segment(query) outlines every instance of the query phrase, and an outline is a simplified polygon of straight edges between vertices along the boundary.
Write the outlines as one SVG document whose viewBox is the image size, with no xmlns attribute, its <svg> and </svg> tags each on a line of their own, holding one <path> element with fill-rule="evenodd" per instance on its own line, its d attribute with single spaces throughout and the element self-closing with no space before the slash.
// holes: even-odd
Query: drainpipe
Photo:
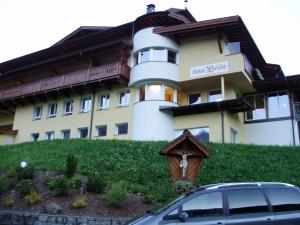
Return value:
<svg viewBox="0 0 300 225">
<path fill-rule="evenodd" d="M 89 132 L 90 130 L 89 135 L 89 139 L 91 139 L 92 135 L 93 122 L 94 112 L 95 98 L 96 94 L 96 90 L 93 90 L 92 104 L 91 111 L 90 123 Z"/>
<path fill-rule="evenodd" d="M 295 138 L 294 123 L 294 112 L 293 103 L 292 92 L 291 94 L 289 86 L 287 80 L 287 79 L 285 76 L 285 80 L 287 87 L 289 102 L 290 109 L 291 119 L 292 130 L 293 142 L 293 146 L 296 146 Z"/>
<path fill-rule="evenodd" d="M 224 133 L 224 113 L 225 112 L 221 111 L 221 122 L 222 136 L 222 144 L 226 143 L 225 142 L 225 141 L 224 138 L 225 140 Z"/>
</svg>

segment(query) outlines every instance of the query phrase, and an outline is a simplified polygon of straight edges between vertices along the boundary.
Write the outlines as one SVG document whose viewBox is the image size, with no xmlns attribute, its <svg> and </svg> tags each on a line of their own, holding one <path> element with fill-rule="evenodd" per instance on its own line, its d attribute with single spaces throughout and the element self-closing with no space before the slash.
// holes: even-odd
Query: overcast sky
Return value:
<svg viewBox="0 0 300 225">
<path fill-rule="evenodd" d="M 240 15 L 262 53 L 267 62 L 281 65 L 285 74 L 288 75 L 300 74 L 300 0 L 189 0 L 186 5 L 183 0 L 64 0 L 0 0 L 0 62 L 2 62 L 49 47 L 56 42 L 76 29 L 81 26 L 116 26 L 133 20 L 137 17 L 145 13 L 147 4 L 154 3 L 158 12 L 172 7 L 179 8 L 187 7 L 197 21 L 235 15 Z"/>
</svg>

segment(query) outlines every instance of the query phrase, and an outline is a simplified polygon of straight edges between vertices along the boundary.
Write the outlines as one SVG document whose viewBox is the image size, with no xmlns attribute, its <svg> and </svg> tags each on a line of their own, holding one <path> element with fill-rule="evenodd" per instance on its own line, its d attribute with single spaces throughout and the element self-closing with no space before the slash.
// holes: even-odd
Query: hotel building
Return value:
<svg viewBox="0 0 300 225">
<path fill-rule="evenodd" d="M 285 76 L 280 65 L 267 63 L 264 59 L 241 18 L 236 16 L 197 22 L 188 10 L 172 9 L 155 13 L 153 5 L 149 5 L 146 14 L 139 17 L 134 21 L 114 27 L 81 27 L 50 47 L 0 64 L 0 144 L 10 144 L 43 140 L 78 138 L 104 139 L 147 140 L 171 140 L 180 135 L 184 129 L 189 129 L 199 140 L 223 143 L 247 143 L 273 145 L 299 145 L 300 111 L 300 75 Z"/>
</svg>

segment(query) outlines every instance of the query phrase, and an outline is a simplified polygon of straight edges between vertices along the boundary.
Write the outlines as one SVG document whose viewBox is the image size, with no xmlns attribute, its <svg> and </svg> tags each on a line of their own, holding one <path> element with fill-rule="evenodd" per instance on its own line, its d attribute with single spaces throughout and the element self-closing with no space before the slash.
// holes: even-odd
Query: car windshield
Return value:
<svg viewBox="0 0 300 225">
<path fill-rule="evenodd" d="M 170 201 L 166 203 L 160 204 L 149 211 L 150 214 L 158 214 L 165 210 L 174 204 L 180 201 L 185 197 L 187 196 L 185 195 L 183 195 L 174 200 Z"/>
</svg>

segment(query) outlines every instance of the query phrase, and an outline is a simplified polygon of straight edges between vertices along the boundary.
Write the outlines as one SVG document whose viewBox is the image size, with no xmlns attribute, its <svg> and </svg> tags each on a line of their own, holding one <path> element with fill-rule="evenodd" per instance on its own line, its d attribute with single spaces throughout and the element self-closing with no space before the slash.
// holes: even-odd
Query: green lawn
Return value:
<svg viewBox="0 0 300 225">
<path fill-rule="evenodd" d="M 122 180 L 126 182 L 129 191 L 155 195 L 155 200 L 164 201 L 173 196 L 171 179 L 168 174 L 167 165 L 165 158 L 159 155 L 159 151 L 167 142 L 149 142 L 100 140 L 96 141 L 74 139 L 67 141 L 60 140 L 50 141 L 45 141 L 7 146 L 0 146 L 0 170 L 4 171 L 11 166 L 15 166 L 22 161 L 27 161 L 33 164 L 36 169 L 41 170 L 59 170 L 63 168 L 66 157 L 69 153 L 75 154 L 79 158 L 78 167 L 78 173 L 87 174 L 96 172 L 100 173 L 107 182 Z M 220 144 L 210 143 L 206 145 L 212 155 L 209 159 L 205 160 L 201 168 L 197 183 L 203 185 L 212 183 L 229 182 L 258 181 L 275 181 L 292 183 L 300 186 L 300 148 L 287 147 L 244 145 Z"/>
</svg>

